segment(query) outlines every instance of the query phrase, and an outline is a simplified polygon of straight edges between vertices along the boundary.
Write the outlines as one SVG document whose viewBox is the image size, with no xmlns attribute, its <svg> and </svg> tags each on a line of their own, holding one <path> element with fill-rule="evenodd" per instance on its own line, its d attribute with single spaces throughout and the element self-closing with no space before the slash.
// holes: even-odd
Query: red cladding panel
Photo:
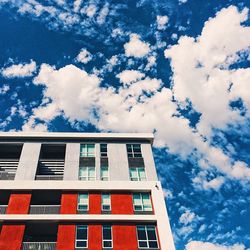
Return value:
<svg viewBox="0 0 250 250">
<path fill-rule="evenodd" d="M 57 242 L 57 246 L 56 249 L 59 250 L 74 250 L 75 248 L 75 240 L 76 226 L 74 225 L 59 225 L 58 228 Z"/>
<path fill-rule="evenodd" d="M 136 250 L 138 249 L 137 245 L 137 241 L 136 226 L 134 225 L 113 225 L 113 242 L 114 250 Z"/>
<path fill-rule="evenodd" d="M 9 214 L 27 214 L 29 210 L 29 207 L 31 198 L 31 194 L 23 193 L 14 193 L 10 195 L 10 197 L 6 213 Z"/>
<path fill-rule="evenodd" d="M 102 250 L 102 226 L 100 225 L 89 225 L 88 228 L 88 250 Z"/>
<path fill-rule="evenodd" d="M 61 199 L 61 209 L 60 213 L 63 214 L 76 214 L 77 210 L 77 194 L 73 193 L 63 193 Z"/>
<path fill-rule="evenodd" d="M 2 228 L 0 238 L 0 250 L 20 250 L 21 248 L 23 236 L 24 235 L 25 225 L 3 225 Z"/>
<path fill-rule="evenodd" d="M 132 195 L 130 194 L 124 194 L 118 193 L 116 194 L 111 194 L 111 213 L 114 214 L 133 214 L 133 208 Z"/>
<path fill-rule="evenodd" d="M 101 194 L 90 193 L 89 196 L 89 214 L 101 214 Z"/>
</svg>

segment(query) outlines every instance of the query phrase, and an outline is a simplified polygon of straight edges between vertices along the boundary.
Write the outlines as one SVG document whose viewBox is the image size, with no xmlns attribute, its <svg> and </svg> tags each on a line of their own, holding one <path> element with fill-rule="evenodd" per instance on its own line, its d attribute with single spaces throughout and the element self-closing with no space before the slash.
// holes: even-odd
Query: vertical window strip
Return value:
<svg viewBox="0 0 250 250">
<path fill-rule="evenodd" d="M 77 207 L 78 211 L 88 211 L 89 207 L 89 196 L 86 192 L 85 194 L 78 194 L 78 205 Z"/>
<path fill-rule="evenodd" d="M 103 193 L 102 196 L 102 211 L 111 211 L 111 197 L 109 193 Z"/>
<path fill-rule="evenodd" d="M 77 225 L 76 228 L 76 232 L 75 247 L 76 249 L 80 248 L 81 249 L 87 249 L 88 247 L 88 226 L 84 225 Z"/>
<path fill-rule="evenodd" d="M 106 167 L 102 166 L 101 169 L 101 180 L 104 181 L 108 181 L 109 179 L 109 171 L 108 167 L 104 166 Z"/>
<path fill-rule="evenodd" d="M 100 153 L 101 157 L 107 157 L 107 144 L 100 144 Z"/>
<path fill-rule="evenodd" d="M 108 225 L 103 225 L 102 230 L 102 245 L 103 249 L 111 249 L 113 247 L 112 232 L 112 226 Z"/>
</svg>

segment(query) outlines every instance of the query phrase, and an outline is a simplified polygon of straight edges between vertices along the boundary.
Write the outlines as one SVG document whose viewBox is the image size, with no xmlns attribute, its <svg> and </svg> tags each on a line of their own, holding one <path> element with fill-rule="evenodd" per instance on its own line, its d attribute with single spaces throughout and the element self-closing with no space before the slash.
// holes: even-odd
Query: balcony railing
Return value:
<svg viewBox="0 0 250 250">
<path fill-rule="evenodd" d="M 13 173 L 3 172 L 5 171 L 0 171 L 0 180 L 14 180 L 15 176 L 15 174 Z"/>
<path fill-rule="evenodd" d="M 60 205 L 30 205 L 29 215 L 30 214 L 59 214 L 60 212 Z"/>
<path fill-rule="evenodd" d="M 63 180 L 63 175 L 36 175 L 36 178 L 34 179 L 39 180 Z"/>
<path fill-rule="evenodd" d="M 8 205 L 0 205 L 0 214 L 5 214 L 7 209 Z"/>
<path fill-rule="evenodd" d="M 22 250 L 55 250 L 56 248 L 56 242 L 23 242 L 22 245 Z"/>
</svg>

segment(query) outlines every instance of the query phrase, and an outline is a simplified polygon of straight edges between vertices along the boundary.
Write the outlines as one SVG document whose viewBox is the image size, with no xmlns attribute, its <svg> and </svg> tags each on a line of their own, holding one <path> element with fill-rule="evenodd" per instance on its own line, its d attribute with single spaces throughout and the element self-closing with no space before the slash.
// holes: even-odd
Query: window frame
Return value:
<svg viewBox="0 0 250 250">
<path fill-rule="evenodd" d="M 108 156 L 108 149 L 107 145 L 109 144 L 106 143 L 100 143 L 100 157 L 103 158 L 107 158 Z M 102 153 L 102 145 L 106 145 L 105 148 L 106 146 L 106 151 L 105 149 Z"/>
<path fill-rule="evenodd" d="M 96 179 L 96 170 L 95 166 L 80 166 L 79 169 L 78 179 L 82 181 L 95 181 Z M 84 176 L 80 176 L 81 168 L 87 168 L 87 174 L 86 179 L 83 179 Z M 94 175 L 93 179 L 90 179 L 90 174 L 88 173 L 90 173 L 89 169 L 94 169 Z"/>
<path fill-rule="evenodd" d="M 96 155 L 96 147 L 95 143 L 81 143 L 80 146 L 80 157 L 82 158 L 89 157 L 93 157 L 93 159 Z M 93 155 L 88 152 L 88 145 L 94 145 Z M 85 156 L 82 152 L 82 147 L 85 146 L 84 148 L 86 148 L 85 151 L 86 149 L 86 154 Z"/>
<path fill-rule="evenodd" d="M 101 211 L 104 212 L 111 212 L 111 194 L 109 193 L 101 193 Z M 103 197 L 104 195 L 108 195 L 109 197 L 109 204 L 103 204 Z M 109 205 L 109 209 L 104 209 L 103 206 L 105 205 Z"/>
<path fill-rule="evenodd" d="M 139 143 L 134 143 L 130 144 L 126 144 L 126 146 L 127 154 L 128 158 L 140 158 L 144 157 L 142 155 L 141 144 Z M 140 148 L 140 152 L 139 153 L 135 151 L 134 147 L 137 146 L 138 144 Z M 131 152 L 129 151 L 129 147 L 131 147 Z M 136 156 L 137 155 L 139 156 Z"/>
<path fill-rule="evenodd" d="M 129 170 L 130 181 L 147 181 L 147 176 L 145 167 L 130 167 Z M 132 178 L 131 171 L 135 169 L 136 171 L 136 176 L 137 174 L 136 179 L 137 180 L 132 180 Z M 146 178 L 142 180 L 140 176 L 139 171 L 141 169 L 145 170 L 144 171 L 145 177 Z"/>
<path fill-rule="evenodd" d="M 83 193 L 78 193 L 77 206 L 77 211 L 80 212 L 88 212 L 89 210 L 89 193 L 87 192 Z M 79 205 L 81 205 L 79 202 L 80 195 L 87 195 L 87 209 L 86 210 L 84 209 L 79 209 Z M 84 203 L 83 205 L 85 205 Z"/>
<path fill-rule="evenodd" d="M 137 192 L 139 193 L 134 193 L 132 194 L 133 206 L 134 212 L 149 212 L 149 213 L 153 212 L 153 209 L 151 197 L 151 193 L 141 192 Z M 150 210 L 145 209 L 146 205 L 144 202 L 145 198 L 144 200 L 143 195 L 148 195 L 148 200 L 150 203 Z M 134 201 L 135 201 L 135 195 L 139 195 L 140 197 L 139 202 L 140 200 L 140 204 L 138 205 L 136 205 Z M 135 209 L 135 206 L 141 206 L 141 210 Z"/>
<path fill-rule="evenodd" d="M 76 225 L 76 229 L 75 240 L 75 248 L 78 249 L 88 249 L 88 241 L 89 229 L 88 225 Z M 87 229 L 87 236 L 85 241 L 85 239 L 83 240 L 78 240 L 77 237 L 77 231 L 78 227 L 86 227 Z M 80 242 L 78 241 L 82 241 L 86 242 L 86 247 L 77 247 L 77 242 Z"/>
<path fill-rule="evenodd" d="M 157 230 L 155 225 L 137 225 L 136 228 L 137 233 L 137 237 L 138 249 L 150 249 L 148 250 L 153 249 L 151 250 L 159 249 L 159 241 L 157 233 Z M 148 235 L 147 228 L 149 227 L 154 227 L 155 236 L 156 240 L 151 240 L 149 240 Z M 146 240 L 139 240 L 138 232 L 138 228 L 140 227 L 144 227 L 146 238 Z M 157 247 L 152 247 L 152 249 L 149 245 L 149 242 L 154 242 L 156 241 L 157 245 Z M 141 247 L 139 243 L 140 243 L 140 241 L 146 242 L 147 243 L 147 247 Z"/>
<path fill-rule="evenodd" d="M 113 249 L 113 230 L 112 225 L 102 225 L 102 249 Z M 109 240 L 104 240 L 104 236 L 103 238 L 104 234 L 103 233 L 104 231 L 104 227 L 110 227 L 111 231 L 111 239 Z M 106 247 L 104 246 L 104 242 L 106 242 L 106 241 L 110 242 L 111 240 L 111 246 L 110 247 Z"/>
<path fill-rule="evenodd" d="M 109 181 L 110 178 L 109 173 L 109 167 L 107 166 L 101 166 L 100 169 L 100 180 L 103 181 Z M 107 174 L 108 172 L 107 177 L 104 177 L 103 174 L 103 168 L 107 168 Z M 108 178 L 104 180 L 103 178 Z"/>
</svg>

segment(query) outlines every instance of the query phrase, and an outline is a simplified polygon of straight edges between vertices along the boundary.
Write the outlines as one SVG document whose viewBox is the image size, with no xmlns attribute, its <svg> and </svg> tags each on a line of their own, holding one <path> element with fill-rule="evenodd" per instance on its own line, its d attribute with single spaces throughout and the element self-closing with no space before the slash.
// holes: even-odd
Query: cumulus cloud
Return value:
<svg viewBox="0 0 250 250">
<path fill-rule="evenodd" d="M 242 244 L 235 244 L 231 246 L 226 246 L 213 243 L 208 242 L 196 241 L 192 241 L 187 244 L 185 249 L 188 250 L 244 250 L 245 248 L 246 247 Z"/>
<path fill-rule="evenodd" d="M 129 84 L 133 82 L 135 82 L 139 80 L 144 77 L 145 77 L 145 74 L 140 72 L 141 71 L 133 70 L 125 70 L 123 71 L 117 75 L 117 76 L 123 84 Z"/>
<path fill-rule="evenodd" d="M 169 20 L 168 16 L 164 15 L 166 16 L 159 16 L 158 14 L 157 19 L 157 29 L 161 30 L 165 30 L 166 28 L 166 24 L 167 24 Z"/>
<path fill-rule="evenodd" d="M 171 153 L 179 154 L 182 158 L 194 153 L 199 160 L 198 164 L 207 171 L 211 171 L 215 168 L 226 177 L 241 180 L 250 180 L 250 169 L 243 161 L 235 161 L 220 148 L 211 145 L 212 137 L 212 128 L 225 129 L 227 124 L 231 122 L 243 122 L 243 118 L 237 110 L 232 110 L 229 105 L 230 101 L 240 96 L 247 103 L 249 92 L 244 84 L 249 75 L 249 69 L 230 70 L 228 65 L 238 60 L 237 53 L 248 48 L 249 28 L 241 25 L 248 15 L 246 10 L 240 12 L 234 7 L 230 7 L 221 11 L 213 18 L 206 22 L 200 36 L 196 38 L 186 37 L 181 37 L 177 45 L 172 46 L 165 51 L 166 57 L 171 59 L 171 65 L 173 73 L 172 89 L 165 87 L 160 79 L 145 77 L 143 72 L 137 71 L 124 71 L 117 75 L 123 85 L 116 88 L 100 86 L 101 81 L 98 77 L 72 65 L 68 65 L 57 70 L 49 65 L 43 64 L 38 75 L 33 82 L 44 86 L 44 98 L 49 99 L 54 106 L 53 110 L 50 105 L 44 105 L 33 111 L 36 118 L 43 117 L 39 113 L 41 108 L 46 114 L 46 108 L 50 109 L 50 121 L 58 114 L 62 114 L 71 121 L 82 121 L 91 123 L 99 129 L 105 131 L 130 132 L 155 132 L 155 147 L 165 147 Z M 124 45 L 126 56 L 145 57 L 150 51 L 150 46 L 140 40 L 138 35 L 132 34 L 128 43 Z M 194 110 L 202 114 L 195 128 L 190 127 L 190 121 L 179 113 L 179 107 L 185 107 L 191 103 Z M 225 179 L 221 178 L 213 179 L 204 179 L 200 185 L 205 189 L 211 188 L 218 189 Z M 222 35 L 221 30 L 226 30 Z"/>
<path fill-rule="evenodd" d="M 86 64 L 90 61 L 92 60 L 92 56 L 90 52 L 86 49 L 82 49 L 78 55 L 77 56 L 76 60 L 79 62 Z"/>
<path fill-rule="evenodd" d="M 150 52 L 150 48 L 149 44 L 142 41 L 141 40 L 139 35 L 135 34 L 131 34 L 130 37 L 130 39 L 128 43 L 124 44 L 125 54 L 126 56 L 130 57 L 141 58 L 146 56 Z"/>
<path fill-rule="evenodd" d="M 4 84 L 1 88 L 0 86 L 0 95 L 2 95 L 6 94 L 9 90 L 10 89 L 9 85 Z"/>
<path fill-rule="evenodd" d="M 33 75 L 33 74 L 36 70 L 36 61 L 35 63 L 32 59 L 30 63 L 13 65 L 6 68 L 2 68 L 1 72 L 3 76 L 7 78 L 24 77 L 29 77 Z"/>
</svg>

